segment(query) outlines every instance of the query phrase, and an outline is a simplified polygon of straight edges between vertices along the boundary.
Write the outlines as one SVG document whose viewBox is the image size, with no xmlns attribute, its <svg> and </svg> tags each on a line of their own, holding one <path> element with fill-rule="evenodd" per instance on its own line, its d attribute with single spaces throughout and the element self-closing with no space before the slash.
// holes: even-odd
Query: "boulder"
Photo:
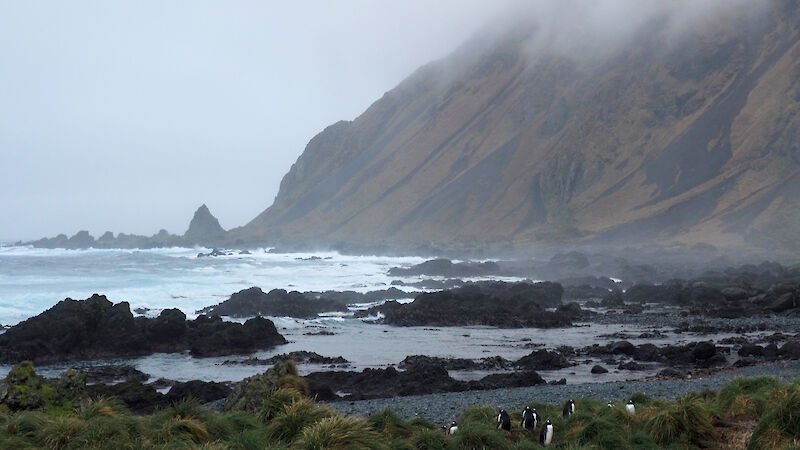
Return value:
<svg viewBox="0 0 800 450">
<path fill-rule="evenodd" d="M 555 370 L 572 366 L 562 354 L 555 352 L 541 349 L 532 352 L 516 361 L 514 366 L 527 370 Z"/>
<path fill-rule="evenodd" d="M 800 341 L 791 340 L 785 343 L 780 349 L 778 353 L 782 358 L 791 359 L 800 359 Z"/>
<path fill-rule="evenodd" d="M 232 389 L 223 383 L 213 382 L 209 382 L 198 380 L 192 380 L 184 383 L 178 382 L 174 384 L 166 395 L 166 399 L 171 403 L 187 399 L 193 398 L 197 400 L 201 403 L 206 403 L 225 398 L 231 393 Z"/>
<path fill-rule="evenodd" d="M 609 344 L 608 347 L 613 354 L 624 354 L 629 356 L 633 356 L 636 351 L 636 347 L 631 343 L 627 341 L 617 341 Z"/>
<path fill-rule="evenodd" d="M 595 374 L 601 374 L 608 373 L 608 371 L 605 367 L 598 365 L 594 365 L 591 369 L 590 373 Z"/>
</svg>

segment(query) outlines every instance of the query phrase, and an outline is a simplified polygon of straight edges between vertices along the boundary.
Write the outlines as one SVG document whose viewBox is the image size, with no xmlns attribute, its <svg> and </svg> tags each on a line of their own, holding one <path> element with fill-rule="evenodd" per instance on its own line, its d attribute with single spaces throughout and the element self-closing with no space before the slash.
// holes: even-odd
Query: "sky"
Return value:
<svg viewBox="0 0 800 450">
<path fill-rule="evenodd" d="M 513 0 L 424 0 L 250 1 L 0 1 L 0 241 L 25 240 L 88 229 L 95 237 L 107 230 L 150 235 L 162 228 L 182 235 L 195 209 L 205 202 L 226 229 L 245 224 L 273 202 L 281 179 L 313 136 L 338 120 L 353 120 L 373 102 L 424 63 L 446 56 L 494 17 L 507 11 Z"/>
</svg>

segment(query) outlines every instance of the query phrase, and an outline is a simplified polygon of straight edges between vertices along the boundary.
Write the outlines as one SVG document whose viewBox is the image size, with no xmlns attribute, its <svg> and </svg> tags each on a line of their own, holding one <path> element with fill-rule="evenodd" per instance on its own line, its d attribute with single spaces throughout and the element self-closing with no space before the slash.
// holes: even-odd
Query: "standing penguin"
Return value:
<svg viewBox="0 0 800 450">
<path fill-rule="evenodd" d="M 529 430 L 533 430 L 538 427 L 539 417 L 538 419 L 538 414 L 535 409 L 531 409 L 531 408 L 527 406 L 523 409 L 522 414 L 521 427 Z"/>
<path fill-rule="evenodd" d="M 502 429 L 508 431 L 511 429 L 511 424 L 510 417 L 504 409 L 500 409 L 497 419 L 497 429 Z"/>
<path fill-rule="evenodd" d="M 626 405 L 625 407 L 626 411 L 630 414 L 635 414 L 635 406 L 632 400 L 629 400 Z"/>
<path fill-rule="evenodd" d="M 450 424 L 447 428 L 446 433 L 449 435 L 454 435 L 458 429 L 457 423 L 458 422 L 454 421 L 450 423 Z"/>
<path fill-rule="evenodd" d="M 571 399 L 567 402 L 566 402 L 563 408 L 562 413 L 563 417 L 567 417 L 575 413 L 575 405 L 574 401 Z"/>
<path fill-rule="evenodd" d="M 540 444 L 544 446 L 550 445 L 552 441 L 554 433 L 554 429 L 553 425 L 549 419 L 545 423 L 541 430 L 540 435 Z"/>
</svg>

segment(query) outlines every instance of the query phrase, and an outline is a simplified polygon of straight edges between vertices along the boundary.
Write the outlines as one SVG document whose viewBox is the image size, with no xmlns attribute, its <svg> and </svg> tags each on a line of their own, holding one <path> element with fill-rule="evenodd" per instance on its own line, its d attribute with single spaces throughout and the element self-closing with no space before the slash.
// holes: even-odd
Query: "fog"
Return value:
<svg viewBox="0 0 800 450">
<path fill-rule="evenodd" d="M 105 231 L 152 234 L 162 228 L 182 235 L 194 210 L 205 202 L 226 228 L 243 225 L 272 203 L 282 177 L 313 136 L 334 121 L 355 118 L 374 101 L 421 65 L 445 56 L 480 30 L 502 31 L 521 22 L 537 26 L 537 38 L 531 44 L 579 57 L 603 55 L 602 50 L 623 49 L 637 30 L 656 19 L 666 23 L 665 41 L 680 35 L 681 27 L 707 18 L 722 6 L 745 5 L 740 1 L 550 1 L 530 2 L 507 0 L 368 1 L 364 0 L 281 2 L 146 1 L 142 2 L 60 1 L 15 2 L 0 1 L 0 240 L 30 239 L 86 229 L 96 236 Z"/>
</svg>

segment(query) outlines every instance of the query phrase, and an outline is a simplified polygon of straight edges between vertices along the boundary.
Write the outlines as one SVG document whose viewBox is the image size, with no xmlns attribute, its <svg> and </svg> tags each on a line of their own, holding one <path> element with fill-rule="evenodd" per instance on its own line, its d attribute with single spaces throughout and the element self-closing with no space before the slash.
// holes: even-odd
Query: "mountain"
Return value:
<svg viewBox="0 0 800 450">
<path fill-rule="evenodd" d="M 522 23 L 509 27 L 506 32 L 474 39 L 445 59 L 425 65 L 385 95 L 354 120 L 335 123 L 314 137 L 283 179 L 273 204 L 244 227 L 232 230 L 229 237 L 244 242 L 319 245 L 339 243 L 362 246 L 477 245 L 518 248 L 552 244 L 605 245 L 656 242 L 710 243 L 724 246 L 797 247 L 800 240 L 800 58 L 800 8 L 797 1 L 769 1 L 760 13 L 749 7 L 730 9 L 675 31 L 658 17 L 639 29 L 626 44 L 597 56 L 578 56 L 542 44 L 538 26 Z"/>
</svg>

